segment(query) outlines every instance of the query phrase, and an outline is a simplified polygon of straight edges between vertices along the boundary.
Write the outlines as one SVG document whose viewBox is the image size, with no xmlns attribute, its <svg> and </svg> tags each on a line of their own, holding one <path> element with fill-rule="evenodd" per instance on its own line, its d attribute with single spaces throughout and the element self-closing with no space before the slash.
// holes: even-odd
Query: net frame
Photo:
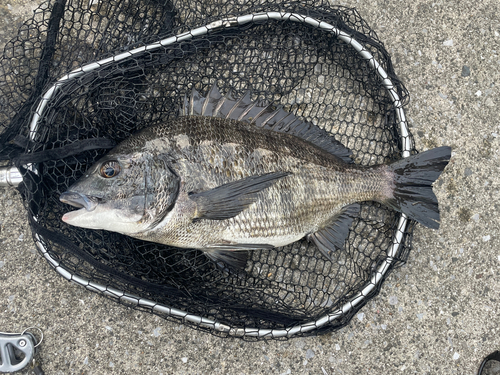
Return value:
<svg viewBox="0 0 500 375">
<path fill-rule="evenodd" d="M 271 21 L 298 22 L 333 35 L 352 47 L 362 59 L 366 60 L 379 77 L 382 85 L 390 96 L 400 129 L 402 157 L 410 156 L 412 149 L 411 138 L 403 107 L 403 103 L 391 78 L 371 53 L 353 36 L 328 23 L 300 13 L 276 11 L 251 14 L 221 19 L 168 38 L 85 65 L 63 76 L 44 93 L 30 122 L 30 139 L 35 140 L 40 122 L 51 99 L 60 88 L 87 73 L 114 63 L 121 62 L 156 49 L 217 31 L 254 23 L 263 23 Z M 316 320 L 284 329 L 277 329 L 246 327 L 234 327 L 175 308 L 163 305 L 148 299 L 91 281 L 69 271 L 56 259 L 52 257 L 43 244 L 44 238 L 36 232 L 34 236 L 37 247 L 48 262 L 64 278 L 95 292 L 117 299 L 121 302 L 151 309 L 155 312 L 182 319 L 198 326 L 226 334 L 230 336 L 261 338 L 286 338 L 320 329 L 348 315 L 366 303 L 370 296 L 374 295 L 380 287 L 384 279 L 397 262 L 397 255 L 403 243 L 403 239 L 411 223 L 404 214 L 399 214 L 398 224 L 386 257 L 374 272 L 369 282 L 340 308 Z M 36 165 L 30 163 L 29 168 L 32 172 L 37 173 Z M 33 220 L 38 221 L 34 215 Z"/>
</svg>

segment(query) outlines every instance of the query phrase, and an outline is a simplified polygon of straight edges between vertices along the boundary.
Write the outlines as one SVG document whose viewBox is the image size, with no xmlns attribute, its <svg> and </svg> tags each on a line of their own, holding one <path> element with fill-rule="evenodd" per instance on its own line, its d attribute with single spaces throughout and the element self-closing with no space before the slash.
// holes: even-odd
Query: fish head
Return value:
<svg viewBox="0 0 500 375">
<path fill-rule="evenodd" d="M 171 162 L 166 155 L 154 154 L 146 152 L 118 153 L 111 152 L 96 163 L 75 183 L 65 192 L 60 197 L 60 201 L 78 208 L 63 215 L 62 220 L 71 225 L 91 229 L 103 229 L 129 235 L 138 234 L 151 229 L 162 221 L 175 204 L 181 181 L 170 166 Z"/>
</svg>

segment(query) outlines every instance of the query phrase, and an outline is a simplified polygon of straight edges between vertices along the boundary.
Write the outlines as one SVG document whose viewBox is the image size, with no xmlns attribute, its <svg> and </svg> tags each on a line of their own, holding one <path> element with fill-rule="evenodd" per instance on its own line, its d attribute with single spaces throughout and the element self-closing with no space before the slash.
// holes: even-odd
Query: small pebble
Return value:
<svg viewBox="0 0 500 375">
<path fill-rule="evenodd" d="M 462 77 L 466 77 L 470 76 L 470 69 L 469 67 L 464 65 L 462 69 L 461 75 Z"/>
<path fill-rule="evenodd" d="M 443 45 L 448 46 L 453 46 L 453 40 L 451 39 L 449 40 L 447 40 L 443 42 Z"/>
<path fill-rule="evenodd" d="M 454 361 L 455 360 L 459 360 L 458 359 L 460 356 L 460 354 L 456 352 L 455 352 L 453 356 Z"/>
<path fill-rule="evenodd" d="M 306 354 L 306 359 L 310 359 L 314 357 L 315 355 L 314 351 L 311 349 L 307 349 Z"/>
<path fill-rule="evenodd" d="M 491 239 L 490 235 L 485 235 L 487 236 L 483 236 L 482 239 L 485 243 L 486 242 L 490 240 Z"/>
<path fill-rule="evenodd" d="M 183 363 L 187 363 L 188 359 L 187 357 L 182 357 L 181 359 Z"/>
<path fill-rule="evenodd" d="M 392 305 L 396 305 L 398 302 L 398 300 L 396 296 L 390 296 L 389 299 L 389 303 Z"/>
<path fill-rule="evenodd" d="M 358 320 L 362 322 L 364 318 L 365 314 L 362 312 L 358 314 L 357 315 Z"/>
</svg>

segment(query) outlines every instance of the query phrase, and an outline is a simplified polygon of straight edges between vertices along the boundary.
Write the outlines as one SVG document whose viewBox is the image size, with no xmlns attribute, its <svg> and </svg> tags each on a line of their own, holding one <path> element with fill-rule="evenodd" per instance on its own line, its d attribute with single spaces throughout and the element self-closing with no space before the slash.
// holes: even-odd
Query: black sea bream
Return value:
<svg viewBox="0 0 500 375">
<path fill-rule="evenodd" d="M 448 163 L 451 151 L 450 147 L 441 147 L 406 158 L 389 165 L 363 167 L 353 163 L 349 151 L 323 130 L 302 121 L 281 109 L 276 110 L 264 104 L 250 101 L 250 92 L 239 99 L 221 95 L 214 85 L 206 100 L 193 90 L 190 100 L 185 99 L 181 116 L 165 123 L 148 128 L 125 140 L 89 169 L 85 175 L 60 196 L 61 201 L 81 209 L 64 214 L 62 221 L 72 225 L 87 228 L 109 230 L 145 240 L 179 247 L 200 249 L 211 258 L 239 267 L 245 266 L 246 253 L 239 251 L 284 246 L 307 236 L 325 256 L 343 247 L 350 225 L 361 209 L 358 202 L 377 201 L 403 213 L 430 228 L 439 228 L 438 203 L 431 186 Z"/>
</svg>

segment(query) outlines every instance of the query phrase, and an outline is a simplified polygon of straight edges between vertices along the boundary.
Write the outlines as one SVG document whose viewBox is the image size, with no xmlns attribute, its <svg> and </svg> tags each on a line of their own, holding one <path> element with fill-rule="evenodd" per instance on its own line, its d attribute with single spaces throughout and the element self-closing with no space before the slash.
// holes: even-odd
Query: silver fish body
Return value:
<svg viewBox="0 0 500 375">
<path fill-rule="evenodd" d="M 63 215 L 63 221 L 81 227 L 111 230 L 141 239 L 179 247 L 200 249 L 212 258 L 241 267 L 245 259 L 232 251 L 278 247 L 308 236 L 327 257 L 336 249 L 342 247 L 353 219 L 357 216 L 359 209 L 357 202 L 377 201 L 404 212 L 428 226 L 437 227 L 439 218 L 436 199 L 430 187 L 449 160 L 450 148 L 440 148 L 415 156 L 415 160 L 363 168 L 348 161 L 345 150 L 331 137 L 327 146 L 316 136 L 329 137 L 310 126 L 309 133 L 303 123 L 280 109 L 274 111 L 250 101 L 244 102 L 220 96 L 214 87 L 206 100 L 195 93 L 185 106 L 183 115 L 167 123 L 148 128 L 122 142 L 92 168 L 61 197 L 61 201 L 83 208 Z M 424 194 L 417 194 L 425 179 Z M 251 117 L 254 108 L 261 110 L 258 115 Z M 268 119 L 273 116 L 277 118 L 271 127 Z M 408 175 L 415 175 L 416 181 L 408 181 Z M 212 103 L 212 114 L 206 114 Z M 304 132 L 314 136 L 298 136 Z M 223 117 L 213 116 L 222 111 Z"/>
</svg>

